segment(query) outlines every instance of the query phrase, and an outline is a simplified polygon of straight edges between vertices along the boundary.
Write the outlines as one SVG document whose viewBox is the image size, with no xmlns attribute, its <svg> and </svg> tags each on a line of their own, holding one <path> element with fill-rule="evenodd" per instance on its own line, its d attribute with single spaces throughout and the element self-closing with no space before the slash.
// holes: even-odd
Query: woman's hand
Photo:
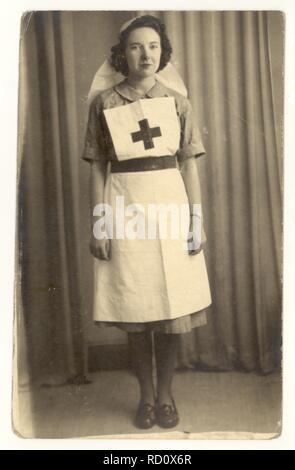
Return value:
<svg viewBox="0 0 295 470">
<path fill-rule="evenodd" d="M 188 241 L 188 251 L 189 255 L 196 255 L 201 251 L 206 240 L 205 233 L 203 229 L 201 207 L 201 190 L 197 167 L 196 158 L 188 158 L 182 162 L 181 171 L 187 194 L 190 207 L 191 215 Z M 195 206 L 199 206 L 199 210 L 195 210 Z"/>
<path fill-rule="evenodd" d="M 91 254 L 96 258 L 102 260 L 110 260 L 111 258 L 111 241 L 108 239 L 103 239 L 99 240 L 94 237 L 92 237 L 89 245 Z"/>
<path fill-rule="evenodd" d="M 102 239 L 99 239 L 94 236 L 93 229 L 93 222 L 94 210 L 95 206 L 103 202 L 103 198 L 105 182 L 106 172 L 106 165 L 104 161 L 100 160 L 96 161 L 93 161 L 91 165 L 90 182 L 90 209 L 91 231 L 92 236 L 89 245 L 90 251 L 93 256 L 98 259 L 103 260 L 110 260 L 111 256 L 111 244 L 110 240 L 106 238 Z"/>
<path fill-rule="evenodd" d="M 203 233 L 202 227 L 198 225 L 199 219 L 195 220 L 193 215 L 191 215 L 190 221 L 190 225 L 188 241 L 188 254 L 191 255 L 196 255 L 202 250 L 204 241 Z"/>
</svg>

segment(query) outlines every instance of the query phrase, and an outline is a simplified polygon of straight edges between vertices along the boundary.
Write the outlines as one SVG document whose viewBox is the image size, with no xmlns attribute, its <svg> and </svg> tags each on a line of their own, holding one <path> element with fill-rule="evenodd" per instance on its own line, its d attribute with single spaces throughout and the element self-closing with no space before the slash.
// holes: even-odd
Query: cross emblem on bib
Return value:
<svg viewBox="0 0 295 470">
<path fill-rule="evenodd" d="M 153 138 L 159 137 L 162 135 L 160 127 L 156 127 L 152 128 L 149 127 L 149 124 L 147 119 L 143 119 L 138 122 L 140 129 L 140 131 L 134 132 L 131 133 L 132 140 L 134 143 L 138 142 L 143 141 L 144 146 L 145 150 L 150 149 L 155 147 L 153 140 Z"/>
</svg>

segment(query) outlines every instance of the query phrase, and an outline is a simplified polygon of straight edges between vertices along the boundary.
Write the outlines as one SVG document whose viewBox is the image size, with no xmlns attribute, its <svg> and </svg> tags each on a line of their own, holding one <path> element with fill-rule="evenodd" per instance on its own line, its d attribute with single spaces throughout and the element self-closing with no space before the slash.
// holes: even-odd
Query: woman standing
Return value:
<svg viewBox="0 0 295 470">
<path fill-rule="evenodd" d="M 112 209 L 113 223 L 108 236 L 100 237 L 95 226 L 90 245 L 91 252 L 95 258 L 95 285 L 94 320 L 101 326 L 117 326 L 127 332 L 141 395 L 135 421 L 137 427 L 148 429 L 156 423 L 167 428 L 175 426 L 180 420 L 172 394 L 172 382 L 176 360 L 179 335 L 206 323 L 205 309 L 212 303 L 202 245 L 205 236 L 193 238 L 193 243 L 189 243 L 180 236 L 161 236 L 161 221 L 149 212 L 150 205 L 179 209 L 184 218 L 186 234 L 192 233 L 195 226 L 200 227 L 200 213 L 201 195 L 195 158 L 205 153 L 189 100 L 175 89 L 181 87 L 175 70 L 169 62 L 172 50 L 163 24 L 153 16 L 145 15 L 127 22 L 121 29 L 118 44 L 112 48 L 111 65 L 105 64 L 98 72 L 97 77 L 103 85 L 91 104 L 83 158 L 91 163 L 91 213 L 97 204 L 104 203 Z M 151 220 L 156 224 L 156 232 L 151 236 L 125 236 L 119 223 L 126 214 L 126 207 L 135 208 L 145 230 Z M 154 338 L 157 379 L 156 388 L 153 382 L 152 333 Z M 109 86 L 117 71 L 127 77 L 113 86 Z M 173 227 L 173 210 L 167 215 L 168 226 Z M 124 207 L 118 205 L 119 198 L 124 198 Z"/>
</svg>

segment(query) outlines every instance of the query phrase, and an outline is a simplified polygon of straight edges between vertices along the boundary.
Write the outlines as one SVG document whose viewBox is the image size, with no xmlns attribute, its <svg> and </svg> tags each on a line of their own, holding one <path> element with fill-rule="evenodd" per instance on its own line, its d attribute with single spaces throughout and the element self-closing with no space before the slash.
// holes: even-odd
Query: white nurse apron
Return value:
<svg viewBox="0 0 295 470">
<path fill-rule="evenodd" d="M 94 294 L 94 320 L 116 322 L 149 322 L 173 319 L 193 313 L 208 307 L 212 301 L 203 251 L 193 257 L 188 254 L 186 240 L 183 236 L 183 229 L 188 233 L 190 216 L 187 196 L 182 176 L 177 168 L 155 170 L 115 173 L 108 173 L 105 189 L 105 201 L 113 210 L 113 237 L 111 241 L 111 259 L 107 261 L 95 259 Z M 180 126 L 173 97 L 142 99 L 130 104 L 103 111 L 112 139 L 118 161 L 129 159 L 175 155 L 179 147 L 180 137 Z M 173 216 L 166 210 L 167 233 L 160 237 L 159 217 L 152 218 L 154 231 L 152 240 L 147 238 L 149 224 L 151 220 L 149 208 L 159 207 L 159 203 L 164 207 L 171 205 L 177 206 L 182 217 L 182 234 L 169 236 Z M 128 215 L 118 209 L 118 199 L 124 202 L 124 211 L 131 204 L 136 204 L 138 220 L 144 221 L 145 236 L 140 235 L 133 239 L 122 235 L 122 224 L 118 227 L 123 215 L 126 229 L 133 219 L 132 214 Z"/>
</svg>

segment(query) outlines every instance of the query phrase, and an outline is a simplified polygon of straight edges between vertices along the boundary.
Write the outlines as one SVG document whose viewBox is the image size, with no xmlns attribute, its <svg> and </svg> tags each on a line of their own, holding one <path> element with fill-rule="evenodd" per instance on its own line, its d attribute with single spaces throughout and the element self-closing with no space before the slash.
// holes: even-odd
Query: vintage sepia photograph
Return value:
<svg viewBox="0 0 295 470">
<path fill-rule="evenodd" d="M 19 70 L 16 245 L 12 424 L 14 432 L 22 438 L 58 439 L 62 438 L 253 439 L 267 440 L 279 437 L 282 431 L 282 409 L 283 169 L 285 18 L 282 11 L 29 11 L 23 14 L 20 27 Z"/>
</svg>

